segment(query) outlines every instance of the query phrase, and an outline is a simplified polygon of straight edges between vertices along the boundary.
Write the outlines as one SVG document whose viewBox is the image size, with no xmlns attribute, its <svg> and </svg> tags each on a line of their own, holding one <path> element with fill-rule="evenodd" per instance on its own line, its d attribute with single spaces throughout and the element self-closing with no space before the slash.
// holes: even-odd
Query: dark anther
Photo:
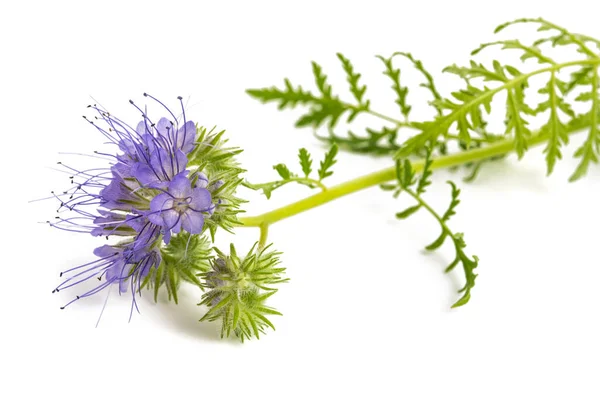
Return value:
<svg viewBox="0 0 600 400">
<path fill-rule="evenodd" d="M 62 165 L 62 162 L 58 161 L 60 162 L 57 162 L 57 164 Z"/>
<path fill-rule="evenodd" d="M 144 92 L 143 95 L 145 97 L 149 96 L 148 95 L 148 94 Z"/>
<path fill-rule="evenodd" d="M 59 275 L 59 277 L 62 277 L 63 276 L 63 272 L 62 271 Z"/>
<path fill-rule="evenodd" d="M 101 281 L 101 277 L 97 277 L 98 280 Z"/>
<path fill-rule="evenodd" d="M 77 301 L 79 298 L 80 300 L 80 296 L 76 296 Z"/>
<path fill-rule="evenodd" d="M 64 306 L 59 308 L 62 310 L 64 310 L 65 307 Z"/>
<path fill-rule="evenodd" d="M 178 96 L 177 98 L 178 100 L 182 100 L 182 96 Z"/>
<path fill-rule="evenodd" d="M 130 105 L 131 104 L 133 104 L 135 103 L 131 100 L 129 100 Z"/>
<path fill-rule="evenodd" d="M 53 295 L 56 291 L 56 289 L 52 291 Z"/>
</svg>

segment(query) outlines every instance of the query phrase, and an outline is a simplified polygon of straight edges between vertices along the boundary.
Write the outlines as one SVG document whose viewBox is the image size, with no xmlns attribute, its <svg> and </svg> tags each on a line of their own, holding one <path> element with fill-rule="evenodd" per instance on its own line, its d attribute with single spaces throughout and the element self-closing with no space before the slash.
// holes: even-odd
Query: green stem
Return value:
<svg viewBox="0 0 600 400">
<path fill-rule="evenodd" d="M 454 240 L 454 235 L 442 217 L 425 201 L 421 197 L 421 196 L 416 193 L 408 187 L 403 187 L 402 190 L 409 194 L 418 204 L 426 209 L 438 222 L 447 235 Z"/>
<path fill-rule="evenodd" d="M 282 207 L 260 215 L 240 218 L 240 222 L 247 227 L 261 227 L 261 234 L 264 225 L 269 225 L 329 202 L 346 195 L 377 185 L 390 181 L 395 179 L 395 165 L 376 172 L 356 178 L 332 187 L 327 190 Z M 486 147 L 478 148 L 455 154 L 443 156 L 433 160 L 431 169 L 439 169 L 462 165 L 470 162 L 487 159 L 514 151 L 516 142 L 513 138 L 496 142 Z M 548 134 L 536 134 L 526 140 L 528 146 L 532 147 L 548 140 Z M 420 160 L 413 163 L 413 167 L 416 173 L 422 170 L 424 161 Z M 580 130 L 584 127 L 570 128 L 569 135 Z"/>
<path fill-rule="evenodd" d="M 408 122 L 404 122 L 394 118 L 389 117 L 385 115 L 369 109 L 369 110 L 365 111 L 369 114 L 372 115 L 381 119 L 392 123 L 398 126 L 399 127 L 413 127 L 411 126 L 413 125 Z"/>
<path fill-rule="evenodd" d="M 265 222 L 261 224 L 260 225 L 260 236 L 259 240 L 258 249 L 259 252 L 263 250 L 266 245 L 268 236 L 268 232 L 269 224 Z"/>
</svg>

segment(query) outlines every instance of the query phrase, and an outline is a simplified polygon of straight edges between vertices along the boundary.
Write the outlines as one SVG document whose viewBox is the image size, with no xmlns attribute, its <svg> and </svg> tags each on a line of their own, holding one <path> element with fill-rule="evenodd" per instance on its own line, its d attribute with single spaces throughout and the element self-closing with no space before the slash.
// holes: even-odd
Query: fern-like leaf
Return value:
<svg viewBox="0 0 600 400">
<path fill-rule="evenodd" d="M 577 158 L 582 158 L 576 170 L 570 178 L 570 181 L 575 181 L 586 175 L 590 165 L 593 163 L 598 163 L 598 159 L 600 150 L 600 92 L 599 94 L 600 84 L 599 69 L 596 65 L 592 72 L 590 86 L 590 91 L 582 94 L 577 98 L 581 101 L 591 101 L 591 110 L 583 116 L 589 121 L 590 130 L 587 137 L 582 146 L 577 149 L 574 155 Z"/>
<path fill-rule="evenodd" d="M 395 102 L 400 108 L 402 114 L 407 120 L 411 110 L 411 106 L 407 104 L 407 100 L 408 88 L 401 85 L 400 80 L 400 69 L 393 66 L 393 57 L 386 58 L 382 56 L 377 56 L 377 58 L 381 60 L 384 65 L 385 69 L 383 73 L 387 76 L 392 80 L 392 88 L 396 94 L 396 98 Z"/>
<path fill-rule="evenodd" d="M 359 105 L 365 108 L 369 108 L 369 100 L 363 100 L 366 90 L 366 85 L 360 85 L 359 82 L 361 75 L 360 73 L 356 73 L 352 64 L 343 54 L 337 52 L 337 57 L 341 62 L 344 70 L 347 76 L 347 80 L 350 86 L 350 91 Z"/>
</svg>

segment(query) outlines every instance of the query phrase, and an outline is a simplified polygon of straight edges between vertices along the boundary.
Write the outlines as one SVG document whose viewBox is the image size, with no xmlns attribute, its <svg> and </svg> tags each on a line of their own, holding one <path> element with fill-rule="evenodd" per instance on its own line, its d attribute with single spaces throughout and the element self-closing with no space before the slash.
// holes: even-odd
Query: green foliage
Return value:
<svg viewBox="0 0 600 400">
<path fill-rule="evenodd" d="M 591 72 L 591 77 L 589 81 L 590 90 L 583 93 L 578 96 L 576 100 L 581 101 L 587 101 L 591 102 L 591 107 L 589 112 L 584 114 L 582 117 L 589 122 L 590 129 L 587 138 L 581 147 L 577 149 L 574 155 L 577 158 L 582 158 L 576 170 L 570 178 L 570 181 L 574 181 L 584 176 L 587 172 L 591 163 L 598 163 L 598 158 L 600 150 L 600 130 L 598 125 L 600 124 L 600 96 L 599 89 L 600 85 L 599 70 L 598 64 Z"/>
<path fill-rule="evenodd" d="M 359 85 L 359 81 L 361 74 L 355 72 L 354 67 L 350 61 L 340 53 L 337 53 L 337 57 L 341 62 L 344 70 L 347 76 L 347 80 L 350 86 L 350 91 L 359 106 L 365 109 L 369 109 L 370 100 L 363 100 L 366 90 L 366 85 Z"/>
<path fill-rule="evenodd" d="M 167 291 L 169 299 L 178 304 L 178 290 L 181 282 L 188 282 L 201 287 L 201 283 L 198 278 L 198 274 L 208 271 L 209 267 L 209 261 L 212 256 L 209 241 L 205 236 L 197 235 L 191 235 L 185 231 L 173 236 L 167 245 L 161 248 L 162 263 L 156 268 L 152 269 L 143 282 L 142 287 L 153 288 L 154 294 L 154 300 L 157 301 L 158 295 L 160 288 L 164 286 Z"/>
<path fill-rule="evenodd" d="M 320 188 L 322 191 L 326 189 L 322 181 L 333 174 L 332 167 L 337 161 L 335 158 L 339 148 L 334 144 L 325 155 L 324 159 L 320 162 L 320 166 L 318 172 L 318 177 L 312 178 L 310 175 L 312 171 L 312 161 L 311 156 L 305 148 L 301 148 L 298 155 L 299 161 L 303 176 L 302 175 L 291 172 L 287 165 L 283 164 L 278 164 L 273 166 L 281 179 L 269 182 L 257 184 L 253 184 L 248 182 L 244 182 L 245 187 L 255 190 L 262 190 L 263 193 L 269 200 L 273 191 L 289 183 L 294 182 L 312 188 Z"/>
<path fill-rule="evenodd" d="M 279 253 L 267 249 L 258 249 L 256 243 L 244 258 L 240 258 L 232 243 L 229 256 L 215 248 L 218 257 L 211 261 L 211 270 L 202 274 L 203 286 L 208 290 L 203 296 L 200 305 L 207 306 L 210 310 L 200 319 L 211 321 L 221 320 L 221 337 L 229 337 L 233 332 L 242 342 L 253 337 L 258 339 L 267 327 L 276 329 L 266 315 L 282 315 L 278 311 L 264 304 L 277 290 L 272 286 L 288 281 L 283 276 L 285 268 L 279 267 Z"/>
<path fill-rule="evenodd" d="M 284 88 L 280 89 L 276 87 L 246 90 L 248 94 L 264 103 L 276 102 L 279 109 L 294 108 L 300 105 L 308 107 L 308 111 L 296 121 L 296 127 L 310 127 L 317 128 L 325 124 L 331 128 L 335 127 L 342 116 L 347 113 L 347 122 L 351 121 L 360 113 L 368 110 L 369 102 L 363 99 L 367 87 L 359 85 L 360 74 L 356 73 L 350 61 L 338 52 L 338 57 L 342 63 L 343 68 L 347 75 L 347 79 L 350 85 L 350 90 L 358 104 L 351 104 L 343 102 L 338 96 L 333 94 L 332 87 L 327 81 L 327 77 L 318 63 L 312 61 L 312 70 L 318 92 L 317 94 L 305 90 L 300 86 L 294 87 L 288 79 L 284 79 Z"/>
<path fill-rule="evenodd" d="M 279 109 L 294 108 L 301 106 L 308 107 L 308 111 L 296 121 L 296 126 L 317 128 L 327 125 L 327 135 L 316 135 L 319 139 L 331 144 L 337 144 L 343 149 L 354 152 L 381 155 L 391 154 L 400 149 L 397 140 L 399 128 L 410 126 L 410 123 L 384 116 L 371 110 L 370 101 L 365 98 L 367 88 L 360 80 L 362 76 L 355 68 L 351 61 L 339 52 L 337 56 L 341 63 L 349 84 L 349 90 L 353 98 L 353 103 L 345 102 L 335 95 L 321 66 L 314 62 L 312 64 L 317 93 L 305 90 L 300 86 L 293 86 L 289 79 L 285 79 L 283 88 L 276 87 L 246 90 L 248 94 L 264 103 L 277 103 Z M 398 52 L 388 58 L 377 56 L 384 64 L 384 75 L 392 81 L 392 88 L 396 95 L 396 102 L 400 108 L 401 114 L 407 119 L 411 109 L 407 101 L 408 88 L 400 84 L 400 69 L 393 66 L 393 58 L 399 56 L 408 60 L 425 78 L 425 83 L 419 84 L 432 93 L 435 100 L 441 99 L 432 76 L 425 68 L 422 62 L 416 59 L 409 53 Z M 367 127 L 364 134 L 358 134 L 349 130 L 347 135 L 339 135 L 334 132 L 343 115 L 346 115 L 346 121 L 351 122 L 359 115 L 365 113 L 382 118 L 393 126 Z"/>
<path fill-rule="evenodd" d="M 548 135 L 549 139 L 544 151 L 546 155 L 547 168 L 548 174 L 552 173 L 557 160 L 562 159 L 561 146 L 568 144 L 568 136 L 566 126 L 561 120 L 559 113 L 561 111 L 572 119 L 576 116 L 570 105 L 566 102 L 562 96 L 566 91 L 566 83 L 558 79 L 555 72 L 552 72 L 550 80 L 545 87 L 539 90 L 539 93 L 548 95 L 548 99 L 538 105 L 536 112 L 549 110 L 549 117 L 548 121 L 541 129 L 542 134 Z"/>
<path fill-rule="evenodd" d="M 385 67 L 384 74 L 389 77 L 392 81 L 392 88 L 396 95 L 396 104 L 400 107 L 400 111 L 407 121 L 412 107 L 407 104 L 407 100 L 408 88 L 401 86 L 400 81 L 400 68 L 394 68 L 392 61 L 393 57 L 385 58 L 381 56 L 377 56 L 383 63 Z"/>
<path fill-rule="evenodd" d="M 448 182 L 452 189 L 451 194 L 451 200 L 448 207 L 441 216 L 422 198 L 426 187 L 430 184 L 432 162 L 431 157 L 431 146 L 429 146 L 420 177 L 418 179 L 412 164 L 408 159 L 396 161 L 396 175 L 397 185 L 383 188 L 387 190 L 394 190 L 396 198 L 400 193 L 405 192 L 413 198 L 417 203 L 396 214 L 397 219 L 406 219 L 422 208 L 426 209 L 436 220 L 440 224 L 441 234 L 430 244 L 425 247 L 429 252 L 438 249 L 449 237 L 455 249 L 455 258 L 448 266 L 445 271 L 450 273 L 460 262 L 464 271 L 466 282 L 464 287 L 458 292 L 463 294 L 460 299 L 454 303 L 453 308 L 464 305 L 469 301 L 471 290 L 474 286 L 476 275 L 474 271 L 478 264 L 478 258 L 474 255 L 471 259 L 465 252 L 466 244 L 462 233 L 454 233 L 449 227 L 447 223 L 456 212 L 456 208 L 460 202 L 459 197 L 460 191 L 452 181 Z"/>
<path fill-rule="evenodd" d="M 334 144 L 331 148 L 326 154 L 324 160 L 320 162 L 320 167 L 318 171 L 319 181 L 321 181 L 327 177 L 331 176 L 334 173 L 331 170 L 332 166 L 338 161 L 335 158 L 337 154 L 338 150 L 338 146 Z"/>
<path fill-rule="evenodd" d="M 417 71 L 418 71 L 425 77 L 425 82 L 420 84 L 419 86 L 423 87 L 429 91 L 433 95 L 433 100 L 430 104 L 434 107 L 439 114 L 441 114 L 441 110 L 435 105 L 435 101 L 441 100 L 442 98 L 441 94 L 437 91 L 433 77 L 429 71 L 425 68 L 421 60 L 415 59 L 411 53 L 401 52 L 396 52 L 391 57 L 400 56 L 405 58 L 409 60 Z"/>
<path fill-rule="evenodd" d="M 491 112 L 491 100 L 499 93 L 506 92 L 506 123 L 505 135 L 511 135 L 514 139 L 516 153 L 521 158 L 527 150 L 529 140 L 533 135 L 529 125 L 529 117 L 546 111 L 549 115 L 547 122 L 539 128 L 539 133 L 548 137 L 545 150 L 548 174 L 552 172 L 557 161 L 562 158 L 561 147 L 568 143 L 567 127 L 573 119 L 582 117 L 588 121 L 590 131 L 587 140 L 574 154 L 582 160 L 570 180 L 575 180 L 585 175 L 590 165 L 598 161 L 599 144 L 598 123 L 599 119 L 598 80 L 594 80 L 600 64 L 600 54 L 592 50 L 587 44 L 598 45 L 598 41 L 583 35 L 572 33 L 563 28 L 542 19 L 521 19 L 498 26 L 496 33 L 516 23 L 538 23 L 538 31 L 549 34 L 537 40 L 531 45 L 527 45 L 518 40 L 503 40 L 483 44 L 471 53 L 476 56 L 483 50 L 493 46 L 521 52 L 521 61 L 534 60 L 545 67 L 525 73 L 513 66 L 494 61 L 491 68 L 471 59 L 468 67 L 450 66 L 443 71 L 455 74 L 465 80 L 467 88 L 452 93 L 454 100 L 444 99 L 435 102 L 445 113 L 431 121 L 414 125 L 420 127 L 420 133 L 405 141 L 395 155 L 399 160 L 417 152 L 430 141 L 447 140 L 452 136 L 451 129 L 455 127 L 460 141 L 469 147 L 474 137 L 473 133 L 479 134 L 486 129 L 482 111 Z M 547 43 L 554 46 L 573 45 L 587 58 L 576 61 L 558 62 L 544 54 L 542 46 Z M 525 102 L 525 91 L 529 85 L 530 78 L 542 74 L 549 75 L 549 81 L 538 91 L 549 97 L 534 109 Z M 578 87 L 588 89 L 577 100 L 591 102 L 590 111 L 582 116 L 576 116 L 564 96 Z M 577 67 L 568 83 L 558 79 L 557 75 L 562 69 Z M 490 82 L 496 86 L 477 85 L 477 80 L 483 83 Z"/>
<path fill-rule="evenodd" d="M 211 190 L 213 201 L 217 205 L 211 217 L 205 219 L 204 229 L 208 229 L 213 239 L 218 227 L 230 232 L 235 227 L 240 225 L 237 215 L 243 211 L 239 208 L 245 201 L 236 196 L 237 187 L 244 181 L 240 176 L 244 171 L 234 157 L 243 151 L 239 148 L 226 146 L 228 140 L 223 138 L 225 131 L 215 132 L 214 128 L 210 130 L 198 126 L 197 146 L 189 156 L 188 169 L 191 169 L 190 179 L 197 179 L 199 173 L 204 173 L 208 179 L 208 188 Z"/>
<path fill-rule="evenodd" d="M 389 128 L 384 126 L 381 130 L 366 128 L 367 137 L 359 135 L 349 130 L 347 136 L 338 136 L 331 129 L 328 136 L 316 136 L 321 140 L 331 144 L 336 144 L 341 148 L 356 153 L 378 155 L 385 155 L 392 154 L 400 148 L 396 141 L 399 129 L 397 128 Z"/>
<path fill-rule="evenodd" d="M 578 130 L 588 130 L 586 139 L 573 155 L 580 161 L 570 180 L 576 180 L 584 176 L 592 164 L 598 163 L 600 156 L 600 41 L 585 35 L 574 33 L 541 18 L 516 20 L 497 26 L 495 33 L 505 33 L 513 24 L 532 24 L 538 28 L 538 38 L 530 43 L 514 38 L 503 38 L 482 44 L 471 53 L 472 59 L 464 65 L 451 64 L 442 71 L 459 77 L 462 84 L 445 96 L 438 91 L 432 74 L 410 53 L 396 52 L 389 57 L 377 56 L 383 64 L 383 75 L 389 80 L 400 117 L 387 116 L 374 110 L 371 101 L 366 99 L 367 87 L 351 62 L 343 54 L 338 54 L 353 99 L 351 103 L 343 101 L 334 92 L 319 64 L 312 63 L 317 90 L 313 93 L 293 85 L 286 79 L 284 88 L 252 89 L 247 93 L 264 102 L 277 102 L 280 108 L 304 106 L 309 110 L 297 121 L 297 126 L 327 127 L 327 134 L 315 133 L 319 139 L 356 153 L 375 155 L 392 155 L 396 163 L 397 183 L 381 185 L 383 189 L 392 191 L 396 197 L 405 191 L 416 203 L 395 214 L 398 219 L 405 219 L 425 208 L 439 223 L 442 232 L 426 249 L 434 250 L 451 241 L 455 251 L 455 257 L 445 270 L 449 271 L 461 264 L 466 282 L 454 307 L 466 304 L 474 287 L 478 260 L 477 256 L 467 256 L 464 234 L 450 230 L 448 225 L 459 203 L 460 190 L 451 181 L 451 201 L 443 213 L 436 212 L 423 198 L 431 182 L 431 170 L 438 155 L 447 155 L 453 152 L 469 152 L 465 166 L 472 169 L 464 181 L 474 180 L 483 165 L 505 156 L 510 147 L 521 159 L 531 145 L 543 143 L 547 172 L 551 174 L 561 159 L 570 134 Z M 412 120 L 409 90 L 398 62 L 400 57 L 425 78 L 419 85 L 431 93 L 432 115 L 424 120 Z M 363 133 L 350 128 L 346 135 L 335 131 L 344 115 L 349 123 L 362 113 L 379 118 L 384 126 L 367 127 Z M 282 179 L 272 183 L 267 190 L 297 178 L 307 179 L 313 169 L 309 154 L 300 152 L 303 177 L 293 174 L 283 163 L 275 167 Z M 494 50 L 518 52 L 520 59 L 513 64 L 495 60 L 490 63 L 478 61 L 481 52 Z M 580 60 L 562 60 L 548 54 L 549 46 L 572 46 L 583 56 Z M 504 129 L 491 133 L 487 122 L 491 113 L 504 115 Z M 571 93 L 578 93 L 575 101 L 589 105 L 588 111 L 579 114 L 574 111 Z M 544 97 L 538 105 L 531 104 L 529 95 L 534 90 Z M 319 181 L 328 175 L 327 156 L 318 172 Z M 424 157 L 421 172 L 415 171 L 412 161 L 416 157 Z M 496 106 L 499 94 L 505 100 L 504 105 Z"/>
<path fill-rule="evenodd" d="M 305 177 L 308 177 L 312 171 L 312 160 L 310 155 L 306 149 L 302 147 L 299 151 L 299 158 L 301 167 Z"/>
</svg>

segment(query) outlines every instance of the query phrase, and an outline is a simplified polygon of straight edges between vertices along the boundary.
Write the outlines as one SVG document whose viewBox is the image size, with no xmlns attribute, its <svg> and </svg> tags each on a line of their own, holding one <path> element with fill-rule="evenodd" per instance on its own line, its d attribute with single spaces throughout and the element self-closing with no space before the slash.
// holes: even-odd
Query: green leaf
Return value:
<svg viewBox="0 0 600 400">
<path fill-rule="evenodd" d="M 579 165 L 569 179 L 570 182 L 575 181 L 586 175 L 590 165 L 598 163 L 598 158 L 600 150 L 600 129 L 598 125 L 600 124 L 600 80 L 598 66 L 595 66 L 592 72 L 591 83 L 591 110 L 582 117 L 589 121 L 590 130 L 585 141 L 575 152 L 574 157 L 581 158 Z"/>
<path fill-rule="evenodd" d="M 308 177 L 312 171 L 312 161 L 308 152 L 305 148 L 301 148 L 299 151 L 299 159 L 302 170 L 306 178 L 307 177 Z"/>
<path fill-rule="evenodd" d="M 547 63 L 552 65 L 556 64 L 554 60 L 544 55 L 540 49 L 534 45 L 535 46 L 528 46 L 523 44 L 517 40 L 506 40 L 502 41 L 499 41 L 487 43 L 482 44 L 481 46 L 471 52 L 471 55 L 475 55 L 485 49 L 489 47 L 498 45 L 502 46 L 502 49 L 514 49 L 518 50 L 522 52 L 521 61 L 525 61 L 529 59 L 535 59 L 539 64 Z"/>
<path fill-rule="evenodd" d="M 288 168 L 285 164 L 281 164 L 274 165 L 273 168 L 277 171 L 281 178 L 285 180 L 289 180 L 291 178 L 291 174 Z"/>
<path fill-rule="evenodd" d="M 351 62 L 340 53 L 337 53 L 337 57 L 341 62 L 344 70 L 347 76 L 347 80 L 350 86 L 350 91 L 356 100 L 358 104 L 364 106 L 368 109 L 369 101 L 363 102 L 363 98 L 366 91 L 366 85 L 359 85 L 359 81 L 361 74 L 355 72 L 354 67 Z"/>
<path fill-rule="evenodd" d="M 573 45 L 577 46 L 579 52 L 588 56 L 593 57 L 598 56 L 585 44 L 589 41 L 598 45 L 600 41 L 586 36 L 570 32 L 564 28 L 541 18 L 522 18 L 502 24 L 497 27 L 494 32 L 497 33 L 512 25 L 523 23 L 530 23 L 539 24 L 538 31 L 557 31 L 558 35 L 547 37 L 537 40 L 534 44 L 534 46 L 538 46 L 543 43 L 550 42 L 553 46 L 562 45 Z"/>
<path fill-rule="evenodd" d="M 432 174 L 431 167 L 433 161 L 431 155 L 432 157 L 432 152 L 430 148 L 427 148 L 426 158 L 425 156 L 423 170 L 419 179 L 417 183 L 417 187 L 416 191 L 418 195 L 424 194 L 427 186 L 431 185 L 431 178 L 430 180 Z"/>
<path fill-rule="evenodd" d="M 392 88 L 396 94 L 396 98 L 395 102 L 400 108 L 402 114 L 407 120 L 412 107 L 408 105 L 406 99 L 407 101 L 408 88 L 401 86 L 400 81 L 400 69 L 394 68 L 393 63 L 393 55 L 389 58 L 385 58 L 382 56 L 377 56 L 377 58 L 381 60 L 385 66 L 384 75 L 388 76 L 392 81 Z"/>
<path fill-rule="evenodd" d="M 419 85 L 425 88 L 430 91 L 434 99 L 434 103 L 429 103 L 435 107 L 439 115 L 443 114 L 442 113 L 441 109 L 435 106 L 435 100 L 441 100 L 442 98 L 435 85 L 434 80 L 432 76 L 424 66 L 422 61 L 418 60 L 413 57 L 411 53 L 401 52 L 396 52 L 390 57 L 400 56 L 404 57 L 411 61 L 413 65 L 425 78 L 426 82 Z"/>
<path fill-rule="evenodd" d="M 346 112 L 356 111 L 354 106 L 343 103 L 336 97 L 332 95 L 331 87 L 327 82 L 327 77 L 322 72 L 321 68 L 318 64 L 314 63 L 313 70 L 320 94 L 320 96 L 315 95 L 309 91 L 305 91 L 301 86 L 294 87 L 288 79 L 284 80 L 285 87 L 283 90 L 276 87 L 257 89 L 250 89 L 246 91 L 250 96 L 257 99 L 263 103 L 268 103 L 272 102 L 277 103 L 279 109 L 294 108 L 300 105 L 308 106 L 309 110 L 296 121 L 296 127 L 318 127 L 326 123 L 331 127 L 335 126 L 342 115 Z"/>
<path fill-rule="evenodd" d="M 331 144 L 336 144 L 343 149 L 360 154 L 387 155 L 393 153 L 399 149 L 396 139 L 398 134 L 398 128 L 392 128 L 384 127 L 380 130 L 366 128 L 366 132 L 367 136 L 360 136 L 349 130 L 347 137 L 337 136 L 331 129 L 328 136 L 316 136 L 321 140 Z"/>
<path fill-rule="evenodd" d="M 165 267 L 164 261 L 160 263 L 160 264 L 156 270 L 155 274 L 154 285 L 154 301 L 157 302 L 158 300 L 158 295 L 160 287 L 163 281 L 163 278 Z"/>
<path fill-rule="evenodd" d="M 556 74 L 552 72 L 550 80 L 543 90 L 543 92 L 548 94 L 548 100 L 540 104 L 537 110 L 540 111 L 550 110 L 549 120 L 541 129 L 541 134 L 546 134 L 549 138 L 544 151 L 546 155 L 547 169 L 547 175 L 551 174 L 557 161 L 562 158 L 561 147 L 568 142 L 568 136 L 566 127 L 562 122 L 559 115 L 560 108 L 570 116 L 574 118 L 574 114 L 568 105 L 560 95 L 557 89 L 557 81 Z"/>
<path fill-rule="evenodd" d="M 506 128 L 506 133 L 514 132 L 515 147 L 518 157 L 521 158 L 527 149 L 527 139 L 530 137 L 531 133 L 527 126 L 529 122 L 523 118 L 523 114 L 527 114 L 531 115 L 535 113 L 524 103 L 524 86 L 517 86 L 508 90 L 507 95 Z"/>
<path fill-rule="evenodd" d="M 460 191 L 454 182 L 450 181 L 446 181 L 451 187 L 451 201 L 448 207 L 441 219 L 445 222 L 449 221 L 452 216 L 456 214 L 456 208 L 460 202 L 459 195 L 460 195 Z"/>
<path fill-rule="evenodd" d="M 338 151 L 338 147 L 335 143 L 326 154 L 324 160 L 320 162 L 320 167 L 318 171 L 319 179 L 321 181 L 327 177 L 331 176 L 333 173 L 333 171 L 330 171 L 331 167 L 338 161 L 335 158 Z"/>
<path fill-rule="evenodd" d="M 432 251 L 438 249 L 445 241 L 448 235 L 446 231 L 444 229 L 441 234 L 430 244 L 425 247 L 426 250 Z"/>
<path fill-rule="evenodd" d="M 405 219 L 407 218 L 416 212 L 420 209 L 421 205 L 420 204 L 408 208 L 404 210 L 401 212 L 396 213 L 396 218 L 401 219 Z"/>
<path fill-rule="evenodd" d="M 327 75 L 323 74 L 322 68 L 319 64 L 313 61 L 312 64 L 312 69 L 315 80 L 316 85 L 323 97 L 328 99 L 332 98 L 332 90 L 331 86 L 327 83 Z"/>
</svg>

